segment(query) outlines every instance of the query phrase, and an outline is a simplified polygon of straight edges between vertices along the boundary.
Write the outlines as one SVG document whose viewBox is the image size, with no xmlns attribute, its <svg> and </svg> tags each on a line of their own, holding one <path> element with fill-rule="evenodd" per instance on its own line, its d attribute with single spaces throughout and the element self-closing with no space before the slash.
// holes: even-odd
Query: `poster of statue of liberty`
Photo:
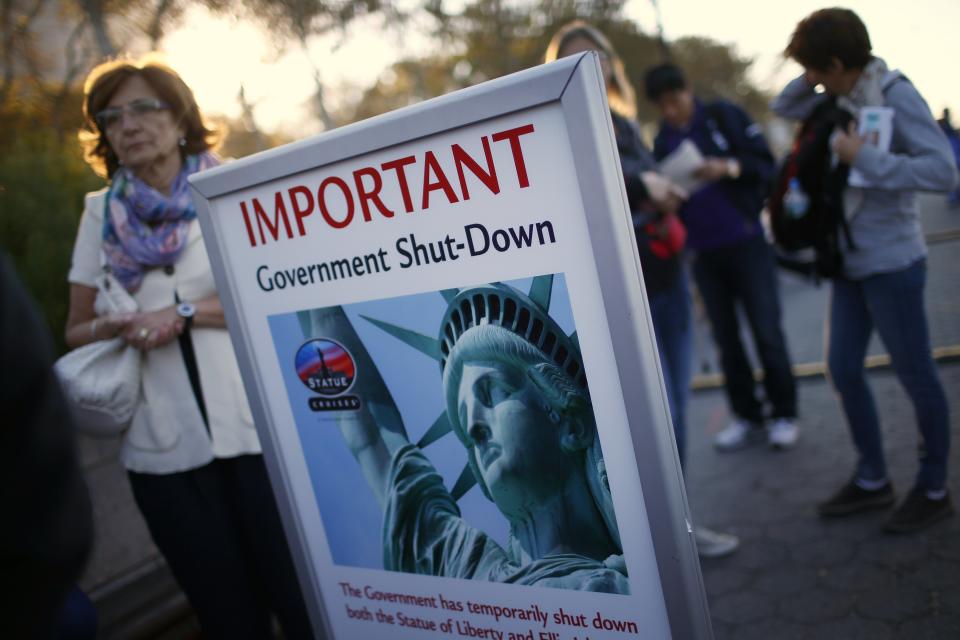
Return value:
<svg viewBox="0 0 960 640">
<path fill-rule="evenodd" d="M 461 288 L 272 315 L 270 329 L 334 564 L 483 581 L 622 594 L 631 592 L 579 341 L 563 274 L 549 274 L 521 280 L 465 285 Z"/>
</svg>

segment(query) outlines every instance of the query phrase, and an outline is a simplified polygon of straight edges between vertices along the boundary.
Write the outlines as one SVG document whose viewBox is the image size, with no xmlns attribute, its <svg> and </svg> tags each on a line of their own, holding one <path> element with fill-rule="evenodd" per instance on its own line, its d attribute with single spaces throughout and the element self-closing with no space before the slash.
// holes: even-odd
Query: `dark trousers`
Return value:
<svg viewBox="0 0 960 640">
<path fill-rule="evenodd" d="M 231 640 L 249 639 L 263 640 L 271 637 L 271 612 L 276 616 L 288 640 L 313 638 L 296 574 L 261 455 L 246 455 L 233 458 L 218 459 L 198 469 L 166 475 L 129 473 L 134 495 L 154 540 L 195 610 L 205 638 Z"/>
<path fill-rule="evenodd" d="M 785 338 L 781 328 L 781 313 L 774 256 L 770 247 L 762 236 L 758 235 L 742 243 L 699 253 L 694 263 L 694 275 L 710 321 L 714 338 L 720 352 L 721 365 L 725 379 L 725 388 L 733 413 L 742 419 L 758 424 L 764 419 L 763 405 L 757 397 L 752 368 L 744 350 L 736 308 L 741 305 L 745 313 L 764 372 L 763 382 L 767 398 L 772 405 L 771 418 L 792 418 L 796 416 L 796 387 Z"/>
<path fill-rule="evenodd" d="M 923 439 L 917 485 L 929 491 L 945 488 L 950 440 L 949 412 L 947 399 L 932 357 L 923 297 L 926 272 L 926 260 L 920 260 L 904 270 L 875 275 L 859 281 L 835 278 L 832 288 L 828 329 L 828 362 L 831 379 L 842 400 L 843 407 L 859 456 L 857 474 L 863 479 L 881 479 L 887 476 L 879 416 L 867 382 L 864 361 L 870 337 L 876 328 L 891 357 L 892 368 L 911 399 L 920 433 Z"/>
</svg>

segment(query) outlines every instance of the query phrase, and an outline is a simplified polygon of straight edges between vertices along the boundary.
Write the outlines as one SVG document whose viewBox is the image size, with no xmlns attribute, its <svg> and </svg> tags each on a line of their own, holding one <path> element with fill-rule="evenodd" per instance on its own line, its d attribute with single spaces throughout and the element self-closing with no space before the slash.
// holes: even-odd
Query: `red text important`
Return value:
<svg viewBox="0 0 960 640">
<path fill-rule="evenodd" d="M 480 150 L 473 156 L 458 144 L 451 144 L 449 148 L 396 158 L 376 165 L 364 166 L 342 175 L 329 175 L 317 184 L 300 184 L 275 192 L 268 198 L 253 197 L 240 202 L 240 210 L 251 247 L 303 236 L 320 227 L 342 229 L 360 221 L 371 222 L 379 218 L 391 219 L 400 213 L 411 214 L 426 211 L 437 201 L 453 204 L 471 199 L 470 184 L 500 194 L 502 181 L 508 181 L 521 189 L 529 187 L 530 182 L 523 154 L 523 136 L 534 132 L 534 124 L 527 124 L 480 137 Z M 493 150 L 496 144 L 508 145 L 512 162 L 506 166 L 496 166 Z M 398 202 L 386 202 L 382 193 L 387 183 L 393 183 L 400 196 Z M 437 154 L 446 154 L 447 166 L 454 166 L 454 173 L 444 172 Z"/>
</svg>

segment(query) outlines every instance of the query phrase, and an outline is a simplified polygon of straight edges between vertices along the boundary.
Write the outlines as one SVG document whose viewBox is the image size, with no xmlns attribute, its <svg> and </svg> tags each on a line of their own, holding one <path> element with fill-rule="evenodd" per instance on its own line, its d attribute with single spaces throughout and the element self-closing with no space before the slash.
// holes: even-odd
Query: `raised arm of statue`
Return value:
<svg viewBox="0 0 960 640">
<path fill-rule="evenodd" d="M 356 364 L 356 377 L 350 391 L 361 399 L 361 409 L 354 411 L 343 411 L 338 413 L 338 423 L 345 442 L 358 462 L 365 477 L 382 507 L 385 502 L 386 484 L 393 452 L 408 441 L 400 413 L 378 370 L 341 306 L 299 312 L 298 317 L 306 338 L 326 338 L 336 341 L 348 350 Z"/>
</svg>

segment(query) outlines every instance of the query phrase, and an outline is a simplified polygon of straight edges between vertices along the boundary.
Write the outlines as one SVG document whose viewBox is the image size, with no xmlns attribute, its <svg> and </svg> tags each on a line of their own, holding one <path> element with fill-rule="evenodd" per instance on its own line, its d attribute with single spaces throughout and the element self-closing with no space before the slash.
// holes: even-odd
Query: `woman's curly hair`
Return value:
<svg viewBox="0 0 960 640">
<path fill-rule="evenodd" d="M 84 159 L 98 175 L 110 179 L 120 166 L 118 158 L 96 121 L 96 114 L 106 108 L 114 94 L 126 81 L 135 76 L 142 78 L 157 94 L 160 99 L 169 105 L 175 122 L 184 128 L 185 143 L 181 148 L 181 154 L 192 155 L 216 148 L 220 141 L 220 132 L 208 124 L 203 117 L 191 90 L 176 71 L 161 62 L 156 54 L 148 54 L 138 59 L 121 58 L 100 64 L 91 71 L 85 80 L 83 106 L 84 124 L 78 135 L 84 154 Z"/>
</svg>

